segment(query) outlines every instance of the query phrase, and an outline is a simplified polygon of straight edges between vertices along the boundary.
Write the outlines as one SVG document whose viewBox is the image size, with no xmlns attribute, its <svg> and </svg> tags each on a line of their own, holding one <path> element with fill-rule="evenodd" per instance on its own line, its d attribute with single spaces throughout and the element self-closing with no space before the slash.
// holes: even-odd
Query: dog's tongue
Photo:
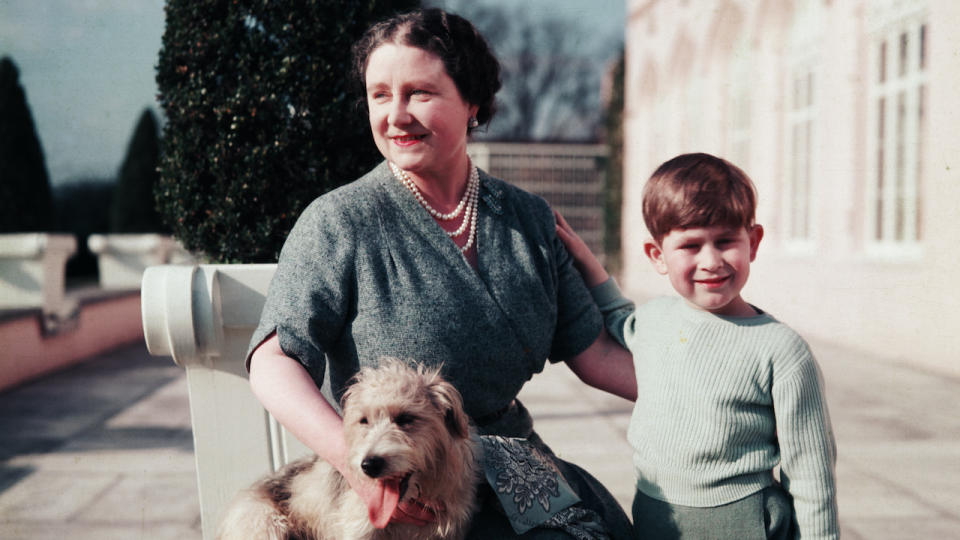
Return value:
<svg viewBox="0 0 960 540">
<path fill-rule="evenodd" d="M 386 527 L 399 503 L 400 497 L 400 479 L 389 479 L 391 480 L 376 481 L 380 502 L 379 508 L 371 507 L 368 510 L 371 523 L 378 529 L 382 529 Z"/>
</svg>

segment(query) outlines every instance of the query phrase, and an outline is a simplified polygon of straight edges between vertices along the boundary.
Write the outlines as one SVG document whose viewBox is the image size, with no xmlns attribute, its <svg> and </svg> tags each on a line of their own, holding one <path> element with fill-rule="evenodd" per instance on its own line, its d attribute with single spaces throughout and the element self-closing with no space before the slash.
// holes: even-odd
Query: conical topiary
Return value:
<svg viewBox="0 0 960 540">
<path fill-rule="evenodd" d="M 143 233 L 164 232 L 165 228 L 156 207 L 154 189 L 159 175 L 157 169 L 159 161 L 159 142 L 157 121 L 152 111 L 148 109 L 142 113 L 134 131 L 124 160 L 121 166 L 113 195 L 110 216 L 110 231 L 116 233 Z"/>
<path fill-rule="evenodd" d="M 5 57 L 0 60 L 0 233 L 49 231 L 53 224 L 51 188 L 41 145 L 36 133 L 34 123 L 23 88 L 19 85 L 19 71 L 11 58 Z"/>
</svg>

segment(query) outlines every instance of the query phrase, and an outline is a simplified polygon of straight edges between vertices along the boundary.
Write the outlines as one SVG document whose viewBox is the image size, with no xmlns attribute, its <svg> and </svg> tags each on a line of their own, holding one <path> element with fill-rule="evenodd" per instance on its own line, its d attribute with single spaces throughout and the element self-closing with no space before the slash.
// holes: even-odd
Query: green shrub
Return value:
<svg viewBox="0 0 960 540">
<path fill-rule="evenodd" d="M 204 252 L 213 262 L 275 262 L 282 243 L 299 213 L 314 197 L 361 175 L 381 159 L 373 144 L 367 120 L 349 86 L 350 47 L 372 22 L 419 4 L 410 0 L 316 0 L 300 2 L 265 2 L 261 0 L 167 0 L 166 25 L 156 74 L 166 121 L 161 146 L 160 176 L 156 191 L 158 210 L 187 249 Z"/>
<path fill-rule="evenodd" d="M 0 233 L 29 232 L 48 232 L 53 224 L 51 188 L 41 145 L 36 133 L 34 124 L 24 91 L 19 82 L 19 71 L 11 58 L 5 57 L 0 60 Z"/>
<path fill-rule="evenodd" d="M 152 233 L 165 232 L 165 228 L 155 206 L 154 189 L 158 177 L 159 143 L 157 122 L 151 109 L 146 109 L 140 116 L 132 137 L 124 160 L 120 168 L 110 209 L 110 231 L 116 233 Z"/>
</svg>

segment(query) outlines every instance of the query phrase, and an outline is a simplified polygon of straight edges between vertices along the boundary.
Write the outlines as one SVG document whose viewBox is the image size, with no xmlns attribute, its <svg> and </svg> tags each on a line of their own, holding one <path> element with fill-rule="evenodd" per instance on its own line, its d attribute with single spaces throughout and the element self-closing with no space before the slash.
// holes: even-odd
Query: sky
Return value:
<svg viewBox="0 0 960 540">
<path fill-rule="evenodd" d="M 162 114 L 155 100 L 157 91 L 154 74 L 164 26 L 163 0 L 0 0 L 0 56 L 10 56 L 20 71 L 20 85 L 24 89 L 44 152 L 51 181 L 54 185 L 85 179 L 113 179 L 119 169 L 137 121 L 144 109 L 152 108 L 158 115 Z M 534 15 L 567 17 L 591 26 L 606 35 L 624 30 L 624 0 L 523 0 Z M 493 5 L 514 5 L 517 0 L 474 0 Z"/>
<path fill-rule="evenodd" d="M 163 30 L 163 0 L 0 0 L 0 56 L 10 56 L 19 69 L 21 86 L 24 90 L 44 152 L 51 181 L 54 185 L 83 178 L 113 179 L 120 167 L 136 123 L 144 109 L 151 107 L 158 113 L 154 70 Z"/>
</svg>

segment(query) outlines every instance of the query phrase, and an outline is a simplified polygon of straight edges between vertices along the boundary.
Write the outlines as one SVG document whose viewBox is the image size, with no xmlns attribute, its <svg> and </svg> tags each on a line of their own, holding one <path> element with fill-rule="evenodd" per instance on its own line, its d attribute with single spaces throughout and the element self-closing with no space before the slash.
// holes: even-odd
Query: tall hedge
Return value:
<svg viewBox="0 0 960 540">
<path fill-rule="evenodd" d="M 158 208 L 168 225 L 189 250 L 204 252 L 212 262 L 273 262 L 277 257 L 282 243 L 301 210 L 315 197 L 362 174 L 379 160 L 366 120 L 349 83 L 350 47 L 372 22 L 420 4 L 413 0 L 305 0 L 301 2 L 265 2 L 261 0 L 167 0 L 166 23 L 157 70 L 159 99 L 167 118 L 161 145 L 160 177 L 156 190 Z"/>
<path fill-rule="evenodd" d="M 51 230 L 53 225 L 52 194 L 42 149 L 24 91 L 19 82 L 19 71 L 10 57 L 3 57 L 0 61 L 0 233 L 29 232 L 43 232 Z"/>
<path fill-rule="evenodd" d="M 146 108 L 141 115 L 136 125 L 116 181 L 110 209 L 110 231 L 117 233 L 144 233 L 165 232 L 161 218 L 156 209 L 154 190 L 158 178 L 159 142 L 157 121 L 152 110 Z"/>
</svg>

